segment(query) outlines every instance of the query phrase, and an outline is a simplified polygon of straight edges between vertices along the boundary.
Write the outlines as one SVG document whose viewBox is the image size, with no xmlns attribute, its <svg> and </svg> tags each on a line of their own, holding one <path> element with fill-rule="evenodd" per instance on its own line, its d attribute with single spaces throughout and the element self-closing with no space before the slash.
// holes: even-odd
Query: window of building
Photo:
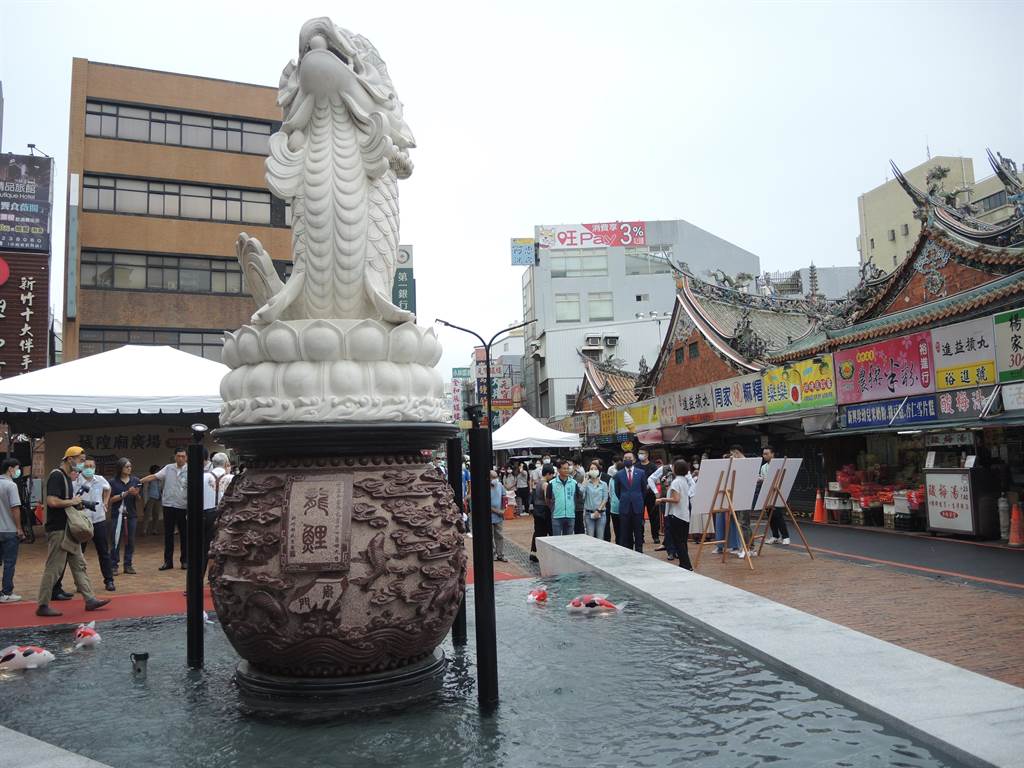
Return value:
<svg viewBox="0 0 1024 768">
<path fill-rule="evenodd" d="M 223 330 L 112 328 L 82 326 L 79 335 L 79 356 L 83 357 L 107 351 L 129 344 L 153 346 L 170 346 L 220 363 L 223 344 Z"/>
<path fill-rule="evenodd" d="M 575 406 L 577 394 L 573 393 L 565 396 L 565 409 L 567 412 L 571 412 L 575 410 Z"/>
<path fill-rule="evenodd" d="M 596 348 L 584 348 L 582 351 L 583 356 L 596 361 L 600 362 L 602 355 L 602 349 Z"/>
<path fill-rule="evenodd" d="M 893 254 L 892 258 L 893 266 L 896 266 L 897 264 L 897 258 L 896 254 Z"/>
<path fill-rule="evenodd" d="M 875 247 L 875 243 L 874 238 L 871 238 L 870 241 L 870 249 L 872 249 L 872 251 Z"/>
<path fill-rule="evenodd" d="M 588 317 L 590 321 L 601 321 L 610 320 L 614 319 L 613 298 L 612 292 L 598 292 L 596 293 L 588 293 Z"/>
<path fill-rule="evenodd" d="M 1001 190 L 993 194 L 980 199 L 976 203 L 982 213 L 987 212 L 1007 204 L 1007 195 L 1005 190 Z"/>
<path fill-rule="evenodd" d="M 681 346 L 674 350 L 675 362 L 677 364 L 683 364 L 685 361 L 685 357 L 686 351 L 685 347 Z"/>
<path fill-rule="evenodd" d="M 271 224 L 271 194 L 267 192 L 201 185 L 171 183 L 86 175 L 83 184 L 83 209 L 123 213 L 269 225 Z"/>
<path fill-rule="evenodd" d="M 901 233 L 904 237 L 909 235 L 909 225 L 905 223 L 901 225 Z"/>
<path fill-rule="evenodd" d="M 649 301 L 649 294 L 636 294 L 636 302 L 645 302 Z"/>
<path fill-rule="evenodd" d="M 555 316 L 556 322 L 580 322 L 580 299 L 579 294 L 575 293 L 569 294 L 559 294 L 555 293 Z"/>
<path fill-rule="evenodd" d="M 85 135 L 90 136 L 263 155 L 269 153 L 269 139 L 274 126 L 267 122 L 219 117 L 183 112 L 136 107 L 92 101 L 87 101 Z"/>
<path fill-rule="evenodd" d="M 891 242 L 895 241 L 896 237 L 896 234 L 894 229 L 890 229 L 889 231 L 888 229 L 888 240 Z"/>
<path fill-rule="evenodd" d="M 246 292 L 239 263 L 233 259 L 159 255 L 83 250 L 81 256 L 81 287 L 128 290 L 154 290 L 187 293 L 206 293 L 240 295 Z"/>
<path fill-rule="evenodd" d="M 574 249 L 555 252 L 548 258 L 552 277 L 599 277 L 608 275 L 607 249 L 603 248 L 591 248 L 589 249 Z"/>
<path fill-rule="evenodd" d="M 688 355 L 690 359 L 698 358 L 699 354 L 699 347 L 698 342 L 693 342 L 689 344 L 689 353 Z"/>
<path fill-rule="evenodd" d="M 672 272 L 668 261 L 672 255 L 672 247 L 668 245 L 653 245 L 649 246 L 628 247 L 624 249 L 625 255 L 625 269 L 627 275 L 644 275 L 666 273 Z"/>
</svg>

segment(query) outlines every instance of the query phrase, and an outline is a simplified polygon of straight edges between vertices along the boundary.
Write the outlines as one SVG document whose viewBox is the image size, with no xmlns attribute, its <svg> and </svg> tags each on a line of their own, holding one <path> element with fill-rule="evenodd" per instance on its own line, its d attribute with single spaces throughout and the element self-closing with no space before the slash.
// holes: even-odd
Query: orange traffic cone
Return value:
<svg viewBox="0 0 1024 768">
<path fill-rule="evenodd" d="M 1020 507 L 1018 503 L 1014 503 L 1011 512 L 1011 520 L 1010 533 L 1008 545 L 1011 547 L 1024 547 L 1024 526 L 1022 526 L 1021 513 Z"/>
<path fill-rule="evenodd" d="M 825 512 L 824 501 L 820 489 L 818 489 L 816 498 L 813 522 L 818 523 L 827 523 L 826 510 Z"/>
</svg>

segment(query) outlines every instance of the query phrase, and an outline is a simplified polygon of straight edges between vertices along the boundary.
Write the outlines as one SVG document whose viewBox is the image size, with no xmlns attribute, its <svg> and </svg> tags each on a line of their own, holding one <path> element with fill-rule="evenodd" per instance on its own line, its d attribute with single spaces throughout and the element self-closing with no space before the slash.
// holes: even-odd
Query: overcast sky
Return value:
<svg viewBox="0 0 1024 768">
<path fill-rule="evenodd" d="M 33 2 L 1 0 L 0 76 L 6 101 L 3 151 L 25 152 L 30 141 L 56 158 L 54 249 L 59 270 L 63 247 L 71 57 L 270 85 L 296 52 L 299 27 L 307 18 L 332 13 L 334 22 L 371 39 L 387 63 L 417 142 L 414 175 L 401 184 L 402 242 L 414 244 L 420 323 L 439 317 L 489 333 L 521 319 L 521 268 L 509 266 L 509 237 L 532 236 L 534 224 L 682 218 L 759 255 L 763 270 L 856 264 L 857 196 L 885 181 L 890 157 L 905 168 L 925 161 L 926 153 L 973 156 L 978 177 L 988 175 L 985 146 L 1024 161 L 1024 80 L 1019 52 L 1024 4 L 1011 2 L 798 4 L 759 3 L 603 2 L 413 3 L 203 2 Z M 472 344 L 462 334 L 444 329 L 442 370 L 466 364 Z"/>
</svg>

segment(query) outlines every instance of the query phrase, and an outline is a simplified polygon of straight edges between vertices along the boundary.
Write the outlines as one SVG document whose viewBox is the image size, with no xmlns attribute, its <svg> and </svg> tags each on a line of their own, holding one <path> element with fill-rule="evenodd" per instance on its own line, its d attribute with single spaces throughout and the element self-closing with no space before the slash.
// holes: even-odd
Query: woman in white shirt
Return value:
<svg viewBox="0 0 1024 768">
<path fill-rule="evenodd" d="M 678 566 L 693 571 L 687 548 L 690 519 L 690 500 L 695 490 L 695 484 L 690 474 L 689 464 L 683 459 L 674 461 L 673 468 L 674 478 L 665 497 L 657 500 L 666 504 L 666 520 L 670 537 L 678 558 Z"/>
</svg>

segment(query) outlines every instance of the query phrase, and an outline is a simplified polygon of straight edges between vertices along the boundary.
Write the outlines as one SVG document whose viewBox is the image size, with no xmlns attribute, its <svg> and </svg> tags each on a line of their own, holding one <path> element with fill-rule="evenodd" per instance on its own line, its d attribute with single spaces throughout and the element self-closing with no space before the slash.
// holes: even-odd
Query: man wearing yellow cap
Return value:
<svg viewBox="0 0 1024 768">
<path fill-rule="evenodd" d="M 47 509 L 45 527 L 48 549 L 48 553 L 38 597 L 37 615 L 49 617 L 59 616 L 63 614 L 49 606 L 53 587 L 66 567 L 70 567 L 77 589 L 85 600 L 85 608 L 91 612 L 109 603 L 110 599 L 96 599 L 86 569 L 85 559 L 80 547 L 76 546 L 66 549 L 62 545 L 67 525 L 67 508 L 80 507 L 82 500 L 80 496 L 74 494 L 71 473 L 74 469 L 81 472 L 84 467 L 85 453 L 80 446 L 71 446 L 66 451 L 59 467 L 51 472 L 46 485 L 46 503 Z"/>
</svg>

